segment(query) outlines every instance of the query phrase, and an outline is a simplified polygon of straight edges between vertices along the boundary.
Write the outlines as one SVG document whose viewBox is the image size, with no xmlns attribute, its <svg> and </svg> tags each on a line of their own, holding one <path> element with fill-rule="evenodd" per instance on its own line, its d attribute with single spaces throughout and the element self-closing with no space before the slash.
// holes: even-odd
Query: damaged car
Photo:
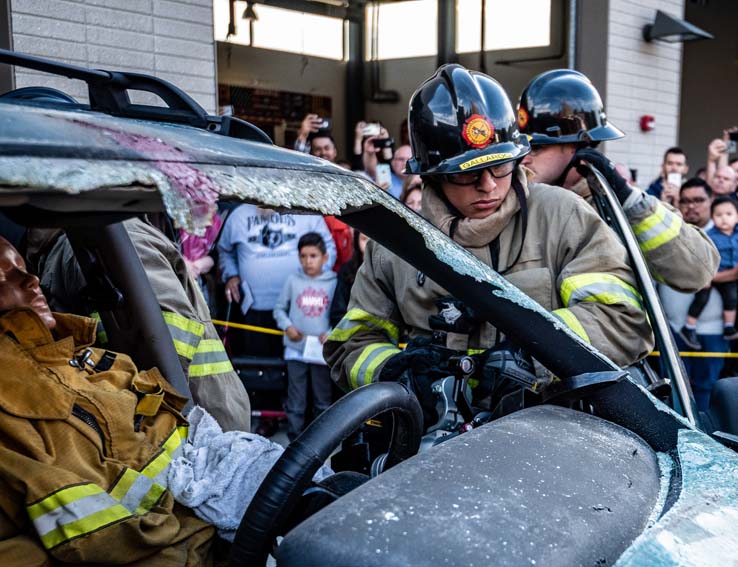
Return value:
<svg viewBox="0 0 738 567">
<path fill-rule="evenodd" d="M 178 226 L 197 234 L 209 226 L 219 202 L 251 203 L 276 209 L 336 216 L 406 260 L 520 345 L 558 380 L 519 409 L 498 419 L 468 413 L 463 368 L 437 391 L 443 432 L 429 443 L 416 398 L 400 384 L 371 384 L 348 394 L 320 416 L 285 452 L 264 480 L 244 516 L 231 550 L 230 565 L 262 565 L 271 554 L 279 566 L 532 565 L 690 565 L 734 563 L 738 530 L 738 378 L 718 381 L 709 413 L 698 413 L 659 301 L 637 251 L 628 245 L 628 229 L 601 178 L 599 211 L 619 230 L 631 255 L 664 363 L 660 373 L 644 366 L 621 369 L 489 267 L 365 178 L 316 158 L 276 147 L 260 130 L 236 118 L 209 116 L 190 96 L 166 82 L 145 75 L 87 69 L 0 50 L 0 61 L 85 81 L 90 104 L 14 100 L 0 101 L 0 212 L 21 226 L 63 228 L 88 281 L 99 282 L 100 316 L 113 347 L 130 355 L 140 369 L 156 366 L 181 394 L 188 395 L 187 384 L 141 264 L 121 222 L 138 215 L 166 212 Z M 385 452 L 374 459 L 370 473 L 344 476 L 343 486 L 315 485 L 311 477 L 349 435 L 378 414 L 391 414 L 391 435 Z M 164 107 L 131 103 L 131 91 L 144 91 L 162 98 Z"/>
</svg>

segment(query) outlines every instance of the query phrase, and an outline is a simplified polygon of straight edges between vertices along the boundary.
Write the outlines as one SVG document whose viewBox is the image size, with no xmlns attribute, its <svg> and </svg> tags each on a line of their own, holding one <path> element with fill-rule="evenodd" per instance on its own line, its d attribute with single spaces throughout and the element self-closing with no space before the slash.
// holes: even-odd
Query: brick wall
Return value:
<svg viewBox="0 0 738 567">
<path fill-rule="evenodd" d="M 638 183 L 645 188 L 658 175 L 664 151 L 677 143 L 680 105 L 682 43 L 646 42 L 642 39 L 642 26 L 653 22 L 657 8 L 680 19 L 684 17 L 684 0 L 610 0 L 609 5 L 607 73 L 607 99 L 605 103 L 608 119 L 627 134 L 626 138 L 607 144 L 607 153 L 610 158 L 638 170 Z M 656 119 L 656 130 L 646 133 L 640 132 L 639 119 L 641 115 L 653 115 Z"/>
<path fill-rule="evenodd" d="M 216 112 L 216 70 L 214 45 L 212 0 L 11 0 L 11 13 L 13 48 L 17 51 L 90 67 L 152 74 L 174 83 L 192 96 L 210 113 Z M 86 100 L 85 84 L 26 69 L 17 69 L 15 73 L 16 86 L 45 85 L 59 88 L 80 99 Z M 149 98 L 143 97 L 148 102 L 154 102 Z"/>
</svg>

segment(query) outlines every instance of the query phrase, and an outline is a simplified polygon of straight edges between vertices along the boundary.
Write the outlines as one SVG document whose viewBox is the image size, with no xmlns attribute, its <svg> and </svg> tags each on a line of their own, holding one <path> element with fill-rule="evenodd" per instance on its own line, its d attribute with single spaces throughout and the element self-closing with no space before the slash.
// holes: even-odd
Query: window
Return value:
<svg viewBox="0 0 738 567">
<path fill-rule="evenodd" d="M 437 0 L 412 0 L 408 1 L 368 5 L 366 11 L 366 59 L 392 59 L 429 56 L 434 56 L 437 52 Z M 372 55 L 372 22 L 377 23 L 377 52 Z"/>
<path fill-rule="evenodd" d="M 517 0 L 513 3 L 509 0 L 457 0 L 457 52 L 462 53 L 479 51 L 481 40 L 481 1 L 486 1 L 485 42 L 486 51 L 547 46 L 551 44 L 551 0 Z"/>
<path fill-rule="evenodd" d="M 286 51 L 340 60 L 344 59 L 343 48 L 343 20 L 256 4 L 259 20 L 254 23 L 254 39 L 253 46 L 258 47 Z"/>
<path fill-rule="evenodd" d="M 236 1 L 237 34 L 226 40 L 229 18 L 229 0 L 215 0 L 215 39 L 219 41 L 228 41 L 263 48 L 315 56 L 337 60 L 344 60 L 344 25 L 343 20 L 258 4 L 254 5 L 259 20 L 253 21 L 253 39 L 249 34 L 249 22 L 241 18 L 247 2 Z"/>
<path fill-rule="evenodd" d="M 250 45 L 250 29 L 249 22 L 241 17 L 246 7 L 246 1 L 237 1 L 235 6 L 236 24 L 236 35 L 227 38 L 228 28 L 230 19 L 229 6 L 229 0 L 214 0 L 214 39 L 217 41 L 235 43 L 243 45 Z"/>
</svg>

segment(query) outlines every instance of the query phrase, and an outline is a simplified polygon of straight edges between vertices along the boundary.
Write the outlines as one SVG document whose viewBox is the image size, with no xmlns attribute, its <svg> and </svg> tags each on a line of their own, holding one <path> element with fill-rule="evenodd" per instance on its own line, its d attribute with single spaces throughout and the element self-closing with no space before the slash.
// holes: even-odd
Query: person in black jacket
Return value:
<svg viewBox="0 0 738 567">
<path fill-rule="evenodd" d="M 330 310 L 330 326 L 334 328 L 347 312 L 352 287 L 357 273 L 363 261 L 365 248 L 369 238 L 357 230 L 354 230 L 353 241 L 353 252 L 352 256 L 340 269 L 338 273 L 338 280 Z"/>
</svg>

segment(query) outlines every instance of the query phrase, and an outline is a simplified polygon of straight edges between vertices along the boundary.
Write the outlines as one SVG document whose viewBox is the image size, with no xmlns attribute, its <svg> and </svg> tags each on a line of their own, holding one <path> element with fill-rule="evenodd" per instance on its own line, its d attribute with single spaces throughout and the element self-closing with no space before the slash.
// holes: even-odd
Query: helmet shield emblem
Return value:
<svg viewBox="0 0 738 567">
<path fill-rule="evenodd" d="M 472 114 L 465 122 L 462 129 L 462 137 L 471 148 L 477 149 L 481 149 L 489 145 L 494 135 L 494 127 L 491 122 L 484 117 L 478 114 Z"/>
<path fill-rule="evenodd" d="M 529 118 L 527 110 L 523 107 L 518 108 L 518 114 L 517 118 L 518 122 L 519 129 L 525 129 L 528 123 Z"/>
</svg>

